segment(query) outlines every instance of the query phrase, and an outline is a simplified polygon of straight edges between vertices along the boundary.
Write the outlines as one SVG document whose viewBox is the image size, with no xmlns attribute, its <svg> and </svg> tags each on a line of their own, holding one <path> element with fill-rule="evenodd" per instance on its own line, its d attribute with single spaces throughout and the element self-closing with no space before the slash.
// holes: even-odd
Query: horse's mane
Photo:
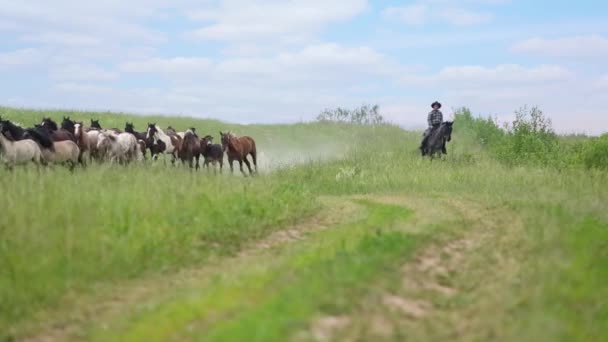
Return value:
<svg viewBox="0 0 608 342">
<path fill-rule="evenodd" d="M 18 140 L 22 138 L 24 133 L 25 133 L 25 129 L 22 127 L 14 123 L 9 120 L 0 120 L 2 123 L 4 128 L 10 132 L 12 138 L 16 140 Z"/>
<path fill-rule="evenodd" d="M 30 128 L 26 129 L 26 135 L 30 138 L 38 143 L 45 148 L 53 148 L 53 142 L 51 138 L 48 130 L 42 127 L 38 126 L 35 128 Z"/>
<path fill-rule="evenodd" d="M 44 118 L 43 121 L 43 123 L 47 124 L 49 129 L 54 131 L 58 130 L 58 126 L 57 123 L 50 118 Z"/>
<path fill-rule="evenodd" d="M 154 126 L 160 136 L 161 135 L 168 136 L 162 129 L 161 127 L 155 124 L 154 125 Z M 168 129 L 172 129 L 170 126 Z"/>
<path fill-rule="evenodd" d="M 64 118 L 61 125 L 62 129 L 64 129 L 70 131 L 75 130 L 75 122 L 73 121 L 68 117 L 64 117 Z"/>
</svg>

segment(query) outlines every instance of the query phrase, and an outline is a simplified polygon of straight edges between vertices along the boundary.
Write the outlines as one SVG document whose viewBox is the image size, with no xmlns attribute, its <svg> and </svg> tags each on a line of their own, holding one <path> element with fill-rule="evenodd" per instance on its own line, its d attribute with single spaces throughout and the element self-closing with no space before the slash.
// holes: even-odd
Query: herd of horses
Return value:
<svg viewBox="0 0 608 342">
<path fill-rule="evenodd" d="M 165 131 L 155 123 L 149 123 L 146 132 L 136 132 L 133 123 L 126 122 L 124 131 L 116 128 L 103 129 L 98 120 L 91 120 L 90 126 L 85 127 L 83 123 L 64 117 L 60 126 L 52 118 L 44 118 L 41 123 L 29 128 L 25 128 L 16 123 L 0 118 L 0 151 L 5 165 L 9 168 L 19 164 L 34 163 L 38 165 L 57 164 L 65 164 L 72 170 L 78 165 L 86 166 L 91 161 L 126 164 L 147 159 L 148 153 L 151 159 L 156 160 L 160 155 L 167 154 L 171 156 L 171 163 L 180 160 L 191 168 L 199 169 L 201 156 L 203 160 L 203 167 L 223 170 L 225 155 L 233 173 L 234 161 L 238 162 L 241 172 L 246 175 L 243 165 L 247 166 L 250 175 L 257 173 L 257 152 L 255 140 L 249 136 L 238 137 L 231 132 L 220 132 L 221 144 L 215 144 L 210 134 L 200 139 L 194 127 L 179 133 L 169 126 Z M 247 159 L 250 155 L 252 162 Z"/>
</svg>

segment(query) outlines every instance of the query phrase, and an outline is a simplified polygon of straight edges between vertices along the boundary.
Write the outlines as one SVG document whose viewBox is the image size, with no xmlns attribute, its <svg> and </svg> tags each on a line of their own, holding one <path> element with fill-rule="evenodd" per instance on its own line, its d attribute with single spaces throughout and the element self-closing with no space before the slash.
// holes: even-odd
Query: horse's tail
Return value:
<svg viewBox="0 0 608 342">
<path fill-rule="evenodd" d="M 48 149 L 53 149 L 53 142 L 48 132 L 42 132 L 41 130 L 37 129 L 28 128 L 26 131 L 26 135 L 29 139 L 30 138 L 36 142 L 41 146 Z"/>
</svg>

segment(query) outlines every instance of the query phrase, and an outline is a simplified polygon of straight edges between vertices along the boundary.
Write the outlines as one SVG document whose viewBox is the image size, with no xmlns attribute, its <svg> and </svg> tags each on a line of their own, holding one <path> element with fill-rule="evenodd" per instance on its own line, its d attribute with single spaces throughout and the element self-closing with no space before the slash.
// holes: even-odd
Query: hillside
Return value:
<svg viewBox="0 0 608 342">
<path fill-rule="evenodd" d="M 585 149 L 563 147 L 557 138 L 559 148 L 580 152 L 581 157 L 545 162 L 534 149 L 525 158 L 512 159 L 503 146 L 515 146 L 516 137 L 495 132 L 471 118 L 457 123 L 445 160 L 421 159 L 416 150 L 420 132 L 408 132 L 392 126 L 365 126 L 323 123 L 242 126 L 187 118 L 133 116 L 125 114 L 35 111 L 1 108 L 0 116 L 31 126 L 43 117 L 68 115 L 77 120 L 100 118 L 102 126 L 123 128 L 125 121 L 133 121 L 140 131 L 148 121 L 181 129 L 193 126 L 202 133 L 230 130 L 255 137 L 266 159 L 261 176 L 250 178 L 226 174 L 219 177 L 157 162 L 126 166 L 95 165 L 72 172 L 60 167 L 46 169 L 22 168 L 0 173 L 0 339 L 35 340 L 219 340 L 401 340 L 598 340 L 608 335 L 608 255 L 605 248 L 608 240 L 608 171 L 584 166 Z M 557 153 L 533 132 L 548 153 Z"/>
</svg>

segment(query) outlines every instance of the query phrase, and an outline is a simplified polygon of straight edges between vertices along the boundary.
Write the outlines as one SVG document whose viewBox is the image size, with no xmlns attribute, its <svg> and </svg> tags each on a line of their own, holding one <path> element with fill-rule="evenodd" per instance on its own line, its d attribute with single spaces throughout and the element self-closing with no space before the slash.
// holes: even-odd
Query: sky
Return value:
<svg viewBox="0 0 608 342">
<path fill-rule="evenodd" d="M 356 107 L 365 104 L 379 104 L 383 115 L 391 122 L 407 127 L 424 127 L 431 102 L 442 101 L 447 117 L 455 107 L 467 106 L 476 114 L 510 121 L 515 110 L 525 105 L 539 107 L 552 119 L 555 130 L 564 133 L 601 133 L 608 125 L 608 1 L 453 0 L 376 1 L 356 0 L 106 0 L 102 1 L 44 0 L 0 0 L 0 105 L 16 107 L 115 111 L 216 118 L 232 122 L 249 123 L 299 122 L 314 119 L 323 108 Z"/>
</svg>

